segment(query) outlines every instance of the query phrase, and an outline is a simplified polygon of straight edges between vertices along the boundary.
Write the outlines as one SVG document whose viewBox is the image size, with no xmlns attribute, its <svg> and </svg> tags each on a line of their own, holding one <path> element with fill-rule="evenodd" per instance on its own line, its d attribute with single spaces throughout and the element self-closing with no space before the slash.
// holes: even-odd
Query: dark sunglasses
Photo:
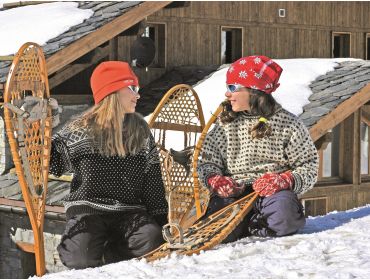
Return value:
<svg viewBox="0 0 370 280">
<path fill-rule="evenodd" d="M 131 86 L 128 86 L 129 89 L 135 93 L 139 93 L 139 88 L 140 90 L 139 86 L 129 85 Z"/>
<path fill-rule="evenodd" d="M 244 86 L 237 84 L 228 84 L 226 85 L 227 91 L 232 93 L 237 91 L 243 88 L 244 88 Z"/>
</svg>

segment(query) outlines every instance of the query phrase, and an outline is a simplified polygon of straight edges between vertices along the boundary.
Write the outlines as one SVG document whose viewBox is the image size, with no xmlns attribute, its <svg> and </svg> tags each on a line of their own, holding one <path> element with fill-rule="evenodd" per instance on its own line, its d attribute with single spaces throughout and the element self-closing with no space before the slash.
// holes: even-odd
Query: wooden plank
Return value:
<svg viewBox="0 0 370 280">
<path fill-rule="evenodd" d="M 341 124 L 340 143 L 341 143 L 340 154 L 341 154 L 339 162 L 340 166 L 340 177 L 344 179 L 345 181 L 356 185 L 360 183 L 361 154 L 360 131 L 360 110 L 358 110 L 349 117 L 344 120 Z"/>
<path fill-rule="evenodd" d="M 35 253 L 35 248 L 33 243 L 24 242 L 20 241 L 17 241 L 16 244 L 18 248 L 25 252 L 31 253 Z"/>
<path fill-rule="evenodd" d="M 12 61 L 14 58 L 14 56 L 10 55 L 8 56 L 0 56 L 0 61 Z"/>
<path fill-rule="evenodd" d="M 16 2 L 8 1 L 12 3 L 4 3 L 3 6 L 5 8 L 13 8 L 22 6 L 33 5 L 48 3 L 55 2 L 53 1 L 18 1 Z"/>
<path fill-rule="evenodd" d="M 117 36 L 109 40 L 109 60 L 113 60 L 114 61 L 118 60 L 118 38 Z"/>
<path fill-rule="evenodd" d="M 369 84 L 363 88 L 353 96 L 336 107 L 332 112 L 325 116 L 321 119 L 310 129 L 310 133 L 312 138 L 314 142 L 324 135 L 330 129 L 334 127 L 340 123 L 356 110 L 370 100 L 370 84 Z"/>
<path fill-rule="evenodd" d="M 83 55 L 89 52 L 105 42 L 108 41 L 133 25 L 146 18 L 146 17 L 168 5 L 172 1 L 148 1 L 135 8 L 134 8 L 117 18 L 101 27 L 95 31 L 76 41 L 48 58 L 46 62 L 49 75 L 54 73 Z"/>
<path fill-rule="evenodd" d="M 0 205 L 14 206 L 15 207 L 26 208 L 24 201 L 18 200 L 9 199 L 5 198 L 0 198 Z M 56 206 L 46 205 L 45 207 L 45 211 L 48 212 L 61 213 L 65 213 L 65 211 L 64 207 L 60 206 Z"/>
<path fill-rule="evenodd" d="M 73 105 L 90 104 L 94 104 L 93 96 L 91 95 L 71 94 L 67 94 L 69 95 L 53 95 L 53 98 L 57 99 L 58 103 L 61 105 Z"/>
<path fill-rule="evenodd" d="M 55 87 L 74 76 L 75 75 L 83 71 L 92 65 L 103 59 L 104 57 L 108 56 L 108 50 L 109 46 L 106 46 L 102 48 L 97 48 L 89 63 L 79 64 L 75 64 L 69 65 L 60 71 L 56 73 L 53 77 L 49 78 L 49 88 L 51 89 Z"/>
<path fill-rule="evenodd" d="M 318 150 L 319 160 L 318 175 L 318 180 L 320 180 L 323 176 L 323 168 L 324 156 L 323 156 L 324 154 L 322 149 L 320 149 Z"/>
<path fill-rule="evenodd" d="M 196 23 L 200 24 L 213 25 L 231 25 L 249 27 L 255 28 L 258 27 L 271 28 L 271 23 L 262 21 L 259 13 L 257 20 L 247 21 L 247 17 L 245 20 L 236 20 L 235 17 L 231 19 L 221 19 L 217 17 L 211 18 L 203 18 L 205 17 L 196 18 L 193 16 L 181 18 L 165 16 L 162 17 L 154 15 L 148 17 L 148 21 L 164 21 L 168 23 L 173 22 L 173 23 L 186 24 Z M 283 28 L 303 30 L 309 30 L 316 31 L 314 30 L 323 31 L 332 31 L 333 29 L 332 25 L 305 25 L 301 23 L 294 24 L 290 23 L 274 23 L 273 28 Z M 340 28 L 340 32 L 354 32 L 352 31 L 367 33 L 365 32 L 369 32 L 369 28 L 356 28 L 349 26 L 345 26 Z"/>
<path fill-rule="evenodd" d="M 304 208 L 305 217 L 311 216 L 324 215 L 328 213 L 328 201 L 327 197 L 315 197 L 317 198 L 312 198 L 302 199 L 301 201 Z"/>
<path fill-rule="evenodd" d="M 299 196 L 300 199 L 314 198 L 326 196 L 332 196 L 336 195 L 340 196 L 344 194 L 351 194 L 353 190 L 354 186 L 351 184 L 342 184 L 344 183 L 336 185 L 320 186 L 316 186 L 302 195 Z"/>
</svg>

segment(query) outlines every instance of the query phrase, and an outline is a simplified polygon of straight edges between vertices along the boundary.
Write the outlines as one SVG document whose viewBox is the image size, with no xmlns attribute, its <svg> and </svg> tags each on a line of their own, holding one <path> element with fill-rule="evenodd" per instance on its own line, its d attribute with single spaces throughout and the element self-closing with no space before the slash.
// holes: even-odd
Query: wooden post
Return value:
<svg viewBox="0 0 370 280">
<path fill-rule="evenodd" d="M 117 36 L 109 40 L 109 60 L 118 60 L 118 38 Z"/>
<path fill-rule="evenodd" d="M 361 150 L 360 135 L 361 113 L 361 109 L 359 109 L 342 122 L 340 129 L 341 133 L 340 134 L 341 141 L 340 142 L 341 146 L 339 158 L 339 164 L 340 162 L 339 171 L 340 177 L 342 177 L 345 181 L 354 185 L 359 185 L 361 181 Z"/>
</svg>

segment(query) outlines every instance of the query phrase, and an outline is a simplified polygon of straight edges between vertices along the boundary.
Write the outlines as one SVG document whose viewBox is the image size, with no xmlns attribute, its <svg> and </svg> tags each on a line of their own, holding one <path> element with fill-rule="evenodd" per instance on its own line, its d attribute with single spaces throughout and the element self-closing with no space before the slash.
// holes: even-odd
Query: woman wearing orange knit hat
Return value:
<svg viewBox="0 0 370 280">
<path fill-rule="evenodd" d="M 66 211 L 67 224 L 58 249 L 62 263 L 69 268 L 81 269 L 138 257 L 156 248 L 162 243 L 161 226 L 167 223 L 168 208 L 165 196 L 157 148 L 146 122 L 134 109 L 139 98 L 139 85 L 137 77 L 127 63 L 118 61 L 107 61 L 97 66 L 91 77 L 91 84 L 95 105 L 78 119 L 69 123 L 53 137 L 50 170 L 52 174 L 59 176 L 66 172 L 74 173 L 69 195 L 63 200 Z"/>
<path fill-rule="evenodd" d="M 302 206 L 297 197 L 312 188 L 317 180 L 318 168 L 318 154 L 306 127 L 292 114 L 282 108 L 270 94 L 279 87 L 279 79 L 283 69 L 271 59 L 265 56 L 248 56 L 240 59 L 231 64 L 226 75 L 226 82 L 227 90 L 225 94 L 227 101 L 223 102 L 224 110 L 214 128 L 206 137 L 198 166 L 198 174 L 204 185 L 211 190 L 211 198 L 207 212 L 207 216 L 254 190 L 260 195 L 253 210 L 229 236 L 226 241 L 233 241 L 243 236 L 249 235 L 266 236 L 281 236 L 293 234 L 303 227 L 305 223 Z"/>
</svg>

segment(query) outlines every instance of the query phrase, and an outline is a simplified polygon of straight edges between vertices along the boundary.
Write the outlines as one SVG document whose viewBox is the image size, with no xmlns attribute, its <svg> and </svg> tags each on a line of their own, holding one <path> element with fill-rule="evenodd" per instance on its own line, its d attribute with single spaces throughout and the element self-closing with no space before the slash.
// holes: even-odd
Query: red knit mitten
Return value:
<svg viewBox="0 0 370 280">
<path fill-rule="evenodd" d="M 233 196 L 237 196 L 241 194 L 244 190 L 244 186 L 241 186 L 237 183 L 231 178 L 227 176 L 218 175 L 214 175 L 210 177 L 209 177 L 207 181 L 209 185 L 212 192 L 217 194 L 220 198 L 225 198 Z"/>
<path fill-rule="evenodd" d="M 274 173 L 267 173 L 262 176 L 256 180 L 253 184 L 253 188 L 259 195 L 263 197 L 267 197 L 272 195 L 279 191 L 287 189 L 292 189 L 292 188 L 294 184 L 294 179 L 292 174 L 290 170 L 280 174 Z"/>
</svg>

